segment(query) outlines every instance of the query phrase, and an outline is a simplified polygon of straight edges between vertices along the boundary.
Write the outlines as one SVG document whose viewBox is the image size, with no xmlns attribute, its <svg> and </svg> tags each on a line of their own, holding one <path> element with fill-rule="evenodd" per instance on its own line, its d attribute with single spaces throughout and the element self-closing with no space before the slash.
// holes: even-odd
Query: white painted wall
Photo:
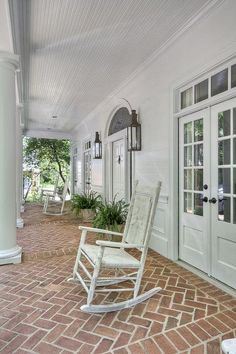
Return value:
<svg viewBox="0 0 236 354">
<path fill-rule="evenodd" d="M 142 127 L 142 151 L 135 153 L 135 178 L 143 182 L 154 183 L 160 179 L 163 183 L 161 197 L 157 214 L 151 243 L 151 247 L 159 251 L 164 255 L 176 259 L 176 249 L 178 233 L 177 227 L 173 227 L 173 217 L 177 210 L 177 205 L 173 204 L 174 191 L 172 177 L 173 173 L 171 169 L 174 156 L 171 140 L 173 139 L 171 127 L 173 118 L 173 89 L 178 85 L 208 69 L 230 55 L 236 52 L 236 23 L 235 19 L 236 7 L 236 0 L 227 0 L 206 15 L 172 43 L 164 50 L 146 63 L 139 71 L 111 96 L 96 108 L 76 130 L 75 139 L 80 142 L 84 137 L 97 131 L 102 131 L 102 140 L 104 141 L 107 122 L 115 107 L 123 106 L 121 97 L 128 99 L 132 107 L 138 111 Z M 101 168 L 93 165 L 95 173 L 103 172 L 104 159 L 100 162 Z M 103 176 L 96 176 L 96 183 L 100 182 L 102 187 Z"/>
</svg>

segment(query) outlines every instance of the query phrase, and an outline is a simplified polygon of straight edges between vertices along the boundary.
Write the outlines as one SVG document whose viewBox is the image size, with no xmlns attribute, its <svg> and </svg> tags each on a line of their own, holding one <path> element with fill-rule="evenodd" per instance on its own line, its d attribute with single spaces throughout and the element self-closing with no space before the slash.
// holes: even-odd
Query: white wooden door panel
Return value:
<svg viewBox="0 0 236 354">
<path fill-rule="evenodd" d="M 125 197 L 125 169 L 124 148 L 124 139 L 119 139 L 121 140 L 114 141 L 112 144 L 112 198 L 116 197 L 116 200 L 124 199 Z"/>
</svg>

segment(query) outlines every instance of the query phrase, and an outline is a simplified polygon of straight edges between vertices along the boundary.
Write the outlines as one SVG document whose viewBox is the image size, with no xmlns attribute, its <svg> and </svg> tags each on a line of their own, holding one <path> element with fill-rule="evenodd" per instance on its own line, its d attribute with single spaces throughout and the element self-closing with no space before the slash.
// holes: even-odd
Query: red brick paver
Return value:
<svg viewBox="0 0 236 354">
<path fill-rule="evenodd" d="M 18 244 L 22 245 L 24 252 L 24 262 L 19 265 L 0 266 L 0 353 L 65 353 L 135 353 L 166 354 L 170 353 L 207 354 L 220 354 L 220 343 L 222 339 L 236 336 L 236 300 L 216 287 L 173 262 L 149 250 L 141 289 L 146 290 L 154 286 L 162 286 L 163 290 L 148 300 L 132 308 L 108 314 L 88 314 L 80 311 L 80 306 L 86 302 L 86 295 L 80 285 L 66 282 L 71 274 L 79 241 L 78 220 L 70 215 L 57 218 L 43 215 L 38 205 L 27 209 L 24 215 L 26 226 L 18 232 Z M 119 300 L 128 295 L 106 295 L 107 301 Z M 105 295 L 98 295 L 94 301 L 100 302 Z"/>
</svg>

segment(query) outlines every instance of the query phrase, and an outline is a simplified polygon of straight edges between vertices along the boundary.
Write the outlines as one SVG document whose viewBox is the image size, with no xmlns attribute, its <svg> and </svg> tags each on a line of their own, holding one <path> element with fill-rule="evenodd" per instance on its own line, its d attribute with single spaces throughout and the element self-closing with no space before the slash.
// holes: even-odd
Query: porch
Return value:
<svg viewBox="0 0 236 354">
<path fill-rule="evenodd" d="M 86 302 L 86 294 L 80 285 L 68 283 L 67 280 L 71 273 L 80 236 L 78 228 L 79 221 L 69 215 L 58 218 L 41 214 L 42 206 L 27 206 L 24 216 L 25 228 L 18 229 L 17 242 L 23 249 L 23 263 L 18 265 L 9 265 L 0 267 L 1 284 L 0 289 L 0 353 L 7 353 L 112 353 L 162 353 L 220 354 L 220 343 L 222 339 L 236 336 L 236 299 L 177 264 L 151 250 L 148 255 L 142 285 L 142 289 L 161 285 L 163 290 L 147 301 L 129 309 L 107 314 L 87 314 L 80 311 L 80 306 Z M 108 294 L 106 300 L 112 302 L 119 294 Z"/>
</svg>

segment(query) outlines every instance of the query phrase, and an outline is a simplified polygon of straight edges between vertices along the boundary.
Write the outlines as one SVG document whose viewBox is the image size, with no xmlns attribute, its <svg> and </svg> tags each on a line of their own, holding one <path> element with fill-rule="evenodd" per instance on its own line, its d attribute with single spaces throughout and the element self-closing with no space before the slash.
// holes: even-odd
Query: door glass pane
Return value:
<svg viewBox="0 0 236 354">
<path fill-rule="evenodd" d="M 216 74 L 211 77 L 211 95 L 213 96 L 225 91 L 228 89 L 228 69 L 226 69 Z"/>
<path fill-rule="evenodd" d="M 234 168 L 233 171 L 233 194 L 236 194 L 236 168 Z"/>
<path fill-rule="evenodd" d="M 192 166 L 192 146 L 188 146 L 184 147 L 184 165 L 185 167 Z"/>
<path fill-rule="evenodd" d="M 230 110 L 226 110 L 228 111 L 220 112 L 218 115 L 218 136 L 221 137 L 230 135 Z"/>
<path fill-rule="evenodd" d="M 195 169 L 194 172 L 194 190 L 203 190 L 203 169 Z"/>
<path fill-rule="evenodd" d="M 200 141 L 204 140 L 203 139 L 203 119 L 199 119 L 199 120 L 194 121 L 194 140 L 195 142 Z"/>
<path fill-rule="evenodd" d="M 197 103 L 208 98 L 208 79 L 205 80 L 194 86 L 195 98 L 195 103 Z"/>
<path fill-rule="evenodd" d="M 223 198 L 219 197 L 218 204 L 218 220 L 230 223 L 230 197 L 226 197 L 224 196 Z"/>
<path fill-rule="evenodd" d="M 181 109 L 185 108 L 191 105 L 192 105 L 193 98 L 192 95 L 193 97 L 192 91 L 192 87 L 190 87 L 190 88 L 186 90 L 181 93 Z"/>
<path fill-rule="evenodd" d="M 234 198 L 233 207 L 234 208 L 233 213 L 233 223 L 236 224 L 236 198 Z"/>
<path fill-rule="evenodd" d="M 224 193 L 229 193 L 231 192 L 230 179 L 230 168 L 219 168 L 218 171 L 218 192 L 223 194 Z"/>
<path fill-rule="evenodd" d="M 185 169 L 184 172 L 184 189 L 191 190 L 192 190 L 192 169 Z"/>
<path fill-rule="evenodd" d="M 236 134 L 236 108 L 234 108 L 233 111 L 233 134 Z"/>
<path fill-rule="evenodd" d="M 187 143 L 192 143 L 192 122 L 190 122 L 185 124 L 184 125 L 184 141 L 185 145 Z"/>
<path fill-rule="evenodd" d="M 231 85 L 232 89 L 234 87 L 236 87 L 236 65 L 235 63 L 232 67 L 231 65 Z"/>
<path fill-rule="evenodd" d="M 228 140 L 219 141 L 218 144 L 218 164 L 221 165 L 226 165 L 230 164 L 230 139 L 226 139 Z"/>
<path fill-rule="evenodd" d="M 196 215 L 203 216 L 203 195 L 198 193 L 195 193 L 194 196 L 194 214 Z"/>
<path fill-rule="evenodd" d="M 236 138 L 234 138 L 233 141 L 233 164 L 236 164 Z"/>
<path fill-rule="evenodd" d="M 197 166 L 203 166 L 203 144 L 196 144 L 198 145 L 194 145 L 194 165 Z"/>
<path fill-rule="evenodd" d="M 188 213 L 192 213 L 192 193 L 188 192 L 184 192 L 184 212 Z"/>
</svg>

